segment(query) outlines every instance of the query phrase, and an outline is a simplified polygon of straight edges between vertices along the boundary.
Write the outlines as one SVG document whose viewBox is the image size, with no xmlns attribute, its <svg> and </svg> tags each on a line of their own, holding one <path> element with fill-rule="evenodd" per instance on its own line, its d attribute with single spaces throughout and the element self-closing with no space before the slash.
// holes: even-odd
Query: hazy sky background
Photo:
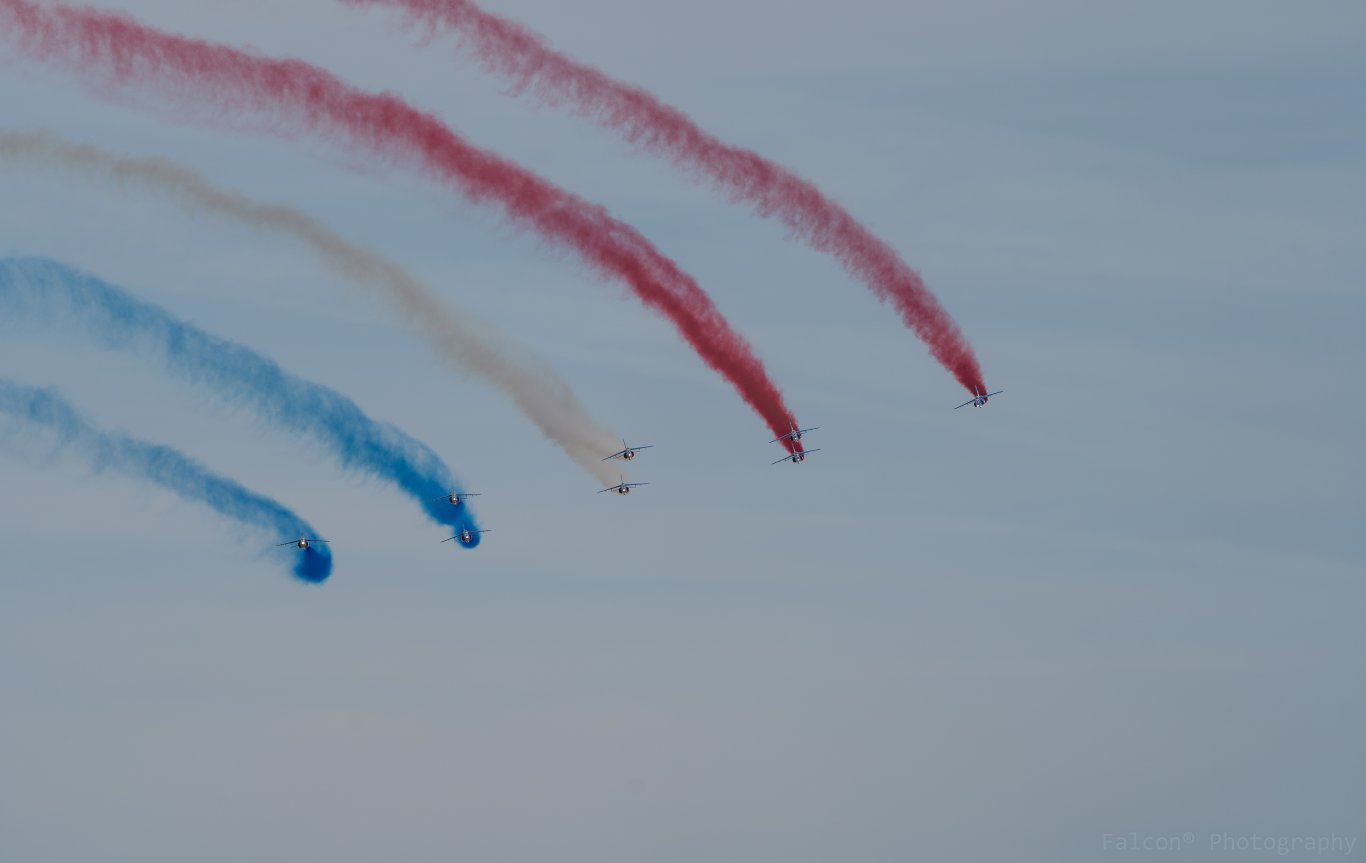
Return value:
<svg viewBox="0 0 1366 863">
<path fill-rule="evenodd" d="M 626 218 L 696 276 L 753 344 L 822 451 L 803 466 L 777 465 L 767 429 L 660 321 L 571 259 L 417 175 L 321 144 L 185 123 L 150 99 L 107 100 L 0 47 L 0 121 L 7 130 L 45 129 L 123 153 L 172 157 L 247 195 L 300 207 L 407 264 L 446 295 L 547 356 L 598 418 L 648 450 L 631 471 L 652 485 L 626 500 L 603 494 L 495 392 L 454 377 L 372 298 L 338 283 L 306 253 L 144 195 L 0 168 L 0 254 L 44 254 L 91 271 L 341 391 L 438 449 L 474 492 L 488 538 L 476 552 L 455 550 L 402 496 L 338 473 L 323 456 L 135 360 L 0 322 L 0 374 L 56 387 L 104 424 L 170 443 L 294 508 L 333 538 L 338 569 L 322 589 L 292 583 L 280 562 L 209 515 L 135 482 L 0 449 L 0 860 L 22 863 L 234 861 L 1093 861 L 1107 833 L 1196 837 L 1178 858 L 1258 856 L 1209 852 L 1208 834 L 1291 836 L 1366 834 L 1364 469 L 1366 277 L 1366 5 L 1350 2 L 847 2 L 833 7 L 771 0 L 489 0 L 574 55 L 658 93 L 728 140 L 755 148 L 811 178 L 891 241 L 926 278 L 973 342 L 998 398 L 988 409 L 952 411 L 966 396 L 895 317 L 833 263 L 587 122 L 508 97 L 445 37 L 417 50 L 396 16 L 319 0 L 125 0 L 109 3 L 160 27 L 319 62 L 366 87 L 396 91 L 457 129 Z"/>
</svg>

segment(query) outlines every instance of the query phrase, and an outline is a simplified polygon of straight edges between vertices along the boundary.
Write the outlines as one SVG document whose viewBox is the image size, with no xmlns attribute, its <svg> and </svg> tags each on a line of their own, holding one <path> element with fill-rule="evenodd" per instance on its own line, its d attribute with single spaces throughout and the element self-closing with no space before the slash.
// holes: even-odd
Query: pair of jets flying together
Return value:
<svg viewBox="0 0 1366 863">
<path fill-rule="evenodd" d="M 484 529 L 472 531 L 467 528 L 462 528 L 459 533 L 442 541 L 442 542 L 457 541 L 464 545 L 471 545 L 474 541 L 475 536 L 483 533 L 492 532 L 488 529 Z M 443 498 L 437 498 L 436 501 L 444 500 L 453 506 L 459 506 L 468 498 L 481 495 L 477 493 L 466 493 L 457 491 L 451 493 Z"/>
<path fill-rule="evenodd" d="M 801 441 L 805 434 L 819 429 L 819 427 L 814 427 L 803 429 L 793 424 L 789 432 L 774 439 L 770 443 L 782 441 L 795 443 Z M 801 448 L 771 463 L 776 464 L 784 462 L 799 464 L 804 461 L 809 454 L 819 451 L 819 449 L 809 449 Z"/>
<path fill-rule="evenodd" d="M 616 460 L 633 461 L 639 452 L 653 447 L 649 445 L 632 447 L 627 445 L 623 439 L 623 449 L 602 459 L 602 461 Z M 648 483 L 627 483 L 622 476 L 621 481 L 616 485 L 602 489 L 597 493 L 614 492 L 620 495 L 627 495 L 634 488 L 650 484 Z"/>
</svg>

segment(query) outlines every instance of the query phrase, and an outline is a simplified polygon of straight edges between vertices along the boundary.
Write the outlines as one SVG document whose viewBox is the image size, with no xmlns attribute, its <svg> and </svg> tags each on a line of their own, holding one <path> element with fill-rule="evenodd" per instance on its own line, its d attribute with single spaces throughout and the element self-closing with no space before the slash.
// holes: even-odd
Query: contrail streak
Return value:
<svg viewBox="0 0 1366 863">
<path fill-rule="evenodd" d="M 281 429 L 319 444 L 343 467 L 387 482 L 416 501 L 431 520 L 455 530 L 479 530 L 466 501 L 454 506 L 444 498 L 454 490 L 464 490 L 447 465 L 430 448 L 391 425 L 371 419 L 353 401 L 328 387 L 293 376 L 254 350 L 210 334 L 117 287 L 53 261 L 38 258 L 0 259 L 0 322 L 11 325 L 20 320 L 69 327 L 103 348 L 158 358 L 170 372 L 194 385 L 204 386 L 229 403 L 246 407 Z"/>
<path fill-rule="evenodd" d="M 85 458 L 94 472 L 113 471 L 149 482 L 256 531 L 272 543 L 285 539 L 319 536 L 313 527 L 281 503 L 251 491 L 235 481 L 212 472 L 178 450 L 98 428 L 53 390 L 30 387 L 0 378 L 0 410 L 16 421 L 47 428 L 56 433 L 56 450 L 74 452 Z M 328 578 L 332 569 L 332 555 L 325 545 L 312 545 L 300 553 L 292 549 L 294 575 L 302 581 L 319 584 Z"/>
<path fill-rule="evenodd" d="M 885 242 L 810 182 L 753 151 L 728 144 L 701 128 L 692 118 L 643 89 L 612 78 L 600 70 L 557 52 L 540 36 L 512 20 L 486 12 L 471 0 L 340 0 L 354 6 L 396 5 L 433 30 L 454 29 L 467 39 L 480 63 L 490 72 L 511 79 L 517 92 L 533 91 L 549 104 L 569 104 L 580 114 L 619 133 L 631 143 L 666 156 L 689 174 L 707 178 L 730 199 L 747 201 L 762 217 L 774 216 L 812 248 L 835 258 L 849 274 L 860 280 L 882 301 L 891 303 L 905 323 L 928 346 L 933 357 L 973 394 L 987 392 L 981 368 L 967 339 L 918 274 Z"/>
<path fill-rule="evenodd" d="M 637 231 L 599 207 L 494 153 L 474 147 L 432 115 L 421 112 L 393 95 L 368 93 L 315 66 L 296 60 L 274 60 L 219 44 L 167 34 L 142 25 L 130 17 L 55 3 L 41 5 L 25 0 L 0 0 L 0 21 L 13 42 L 30 57 L 72 69 L 103 92 L 114 86 L 150 86 L 188 111 L 217 108 L 214 119 L 249 120 L 287 138 L 304 131 L 367 151 L 389 161 L 413 162 L 472 202 L 497 204 L 512 223 L 533 229 L 551 245 L 570 249 L 599 274 L 626 283 L 642 303 L 665 316 L 705 362 L 725 378 L 777 436 L 786 433 L 796 420 L 750 345 L 731 326 L 697 283 Z"/>
<path fill-rule="evenodd" d="M 604 428 L 587 413 L 567 383 L 538 358 L 516 348 L 490 326 L 463 312 L 453 312 L 423 283 L 392 260 L 348 240 L 299 209 L 259 202 L 217 187 L 192 170 L 162 159 L 125 157 L 90 146 L 73 143 L 47 133 L 0 132 L 0 163 L 46 167 L 140 188 L 162 195 L 196 211 L 231 219 L 262 232 L 291 239 L 310 249 L 334 272 L 361 286 L 380 292 L 425 336 L 438 357 L 452 368 L 473 375 L 504 392 L 539 429 L 603 485 L 612 483 L 619 472 L 601 459 L 620 449 L 620 437 Z"/>
</svg>

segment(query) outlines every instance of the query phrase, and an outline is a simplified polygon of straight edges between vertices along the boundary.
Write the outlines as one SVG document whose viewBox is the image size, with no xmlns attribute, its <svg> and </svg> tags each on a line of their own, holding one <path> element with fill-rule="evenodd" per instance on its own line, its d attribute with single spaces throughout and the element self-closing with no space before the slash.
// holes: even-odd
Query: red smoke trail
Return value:
<svg viewBox="0 0 1366 863">
<path fill-rule="evenodd" d="M 533 89 L 550 104 L 568 103 L 602 125 L 618 130 L 628 141 L 665 154 L 680 166 L 707 176 L 729 196 L 750 202 L 762 216 L 775 215 L 795 234 L 817 250 L 836 258 L 850 274 L 864 282 L 881 300 L 891 302 L 907 325 L 927 344 L 933 356 L 972 393 L 987 392 L 977 359 L 959 328 L 913 269 L 889 246 L 808 181 L 752 151 L 728 145 L 707 132 L 683 112 L 665 104 L 646 91 L 613 79 L 598 69 L 580 63 L 550 48 L 544 39 L 511 20 L 485 12 L 469 0 L 341 0 L 351 5 L 398 5 L 432 28 L 451 28 L 466 36 L 484 66 L 495 73 L 514 79 L 518 90 Z"/>
<path fill-rule="evenodd" d="M 126 16 L 54 4 L 41 6 L 27 0 L 0 0 L 0 21 L 24 51 L 39 60 L 70 66 L 85 75 L 121 85 L 160 84 L 167 95 L 195 106 L 206 104 L 235 115 L 254 113 L 271 117 L 277 134 L 288 135 L 300 129 L 344 140 L 384 157 L 413 159 L 474 202 L 496 202 L 514 223 L 529 226 L 549 241 L 575 249 L 598 273 L 625 281 L 644 304 L 666 315 L 704 361 L 726 378 L 778 436 L 787 432 L 795 418 L 749 345 L 729 324 L 697 283 L 632 227 L 611 217 L 605 210 L 492 153 L 472 146 L 433 116 L 419 111 L 393 95 L 368 94 L 324 70 L 298 60 L 273 60 L 225 46 L 155 31 Z"/>
</svg>

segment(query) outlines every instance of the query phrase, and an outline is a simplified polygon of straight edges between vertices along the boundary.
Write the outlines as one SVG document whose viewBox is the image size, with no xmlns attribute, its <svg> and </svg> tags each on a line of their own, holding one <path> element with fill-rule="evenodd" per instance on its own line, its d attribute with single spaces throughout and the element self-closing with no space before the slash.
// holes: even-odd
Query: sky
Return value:
<svg viewBox="0 0 1366 863">
<path fill-rule="evenodd" d="M 455 375 L 373 297 L 339 282 L 307 252 L 141 193 L 0 165 L 0 255 L 46 255 L 91 272 L 339 391 L 436 449 L 467 485 L 487 535 L 478 550 L 456 549 L 400 494 L 338 471 L 325 455 L 149 365 L 47 330 L 0 324 L 0 376 L 56 388 L 102 425 L 169 444 L 289 506 L 331 538 L 337 569 L 320 588 L 290 581 L 280 560 L 211 515 L 128 478 L 98 474 L 0 426 L 0 859 L 26 863 L 220 861 L 953 861 L 1126 859 L 1114 837 L 1182 840 L 1160 859 L 1320 858 L 1237 849 L 1238 838 L 1362 837 L 1366 799 L 1363 456 L 1366 298 L 1366 7 L 1357 2 L 934 3 L 852 0 L 831 8 L 786 0 L 488 0 L 573 55 L 653 91 L 727 140 L 753 148 L 813 180 L 899 249 L 964 328 L 998 397 L 985 410 L 952 410 L 968 396 L 864 287 L 769 223 L 577 117 L 506 93 L 446 36 L 425 40 L 393 14 L 322 0 L 100 0 L 158 27 L 320 63 L 365 88 L 389 90 L 633 224 L 696 277 L 753 345 L 821 451 L 800 467 L 781 463 L 765 426 L 655 317 L 571 258 L 421 177 L 335 147 L 184 118 L 150 98 L 101 94 L 0 47 L 0 129 L 51 132 L 125 154 L 171 158 L 244 195 L 299 208 L 406 265 L 450 300 L 545 357 L 598 420 L 647 451 L 630 467 L 639 494 L 606 495 L 495 391 Z"/>
</svg>

